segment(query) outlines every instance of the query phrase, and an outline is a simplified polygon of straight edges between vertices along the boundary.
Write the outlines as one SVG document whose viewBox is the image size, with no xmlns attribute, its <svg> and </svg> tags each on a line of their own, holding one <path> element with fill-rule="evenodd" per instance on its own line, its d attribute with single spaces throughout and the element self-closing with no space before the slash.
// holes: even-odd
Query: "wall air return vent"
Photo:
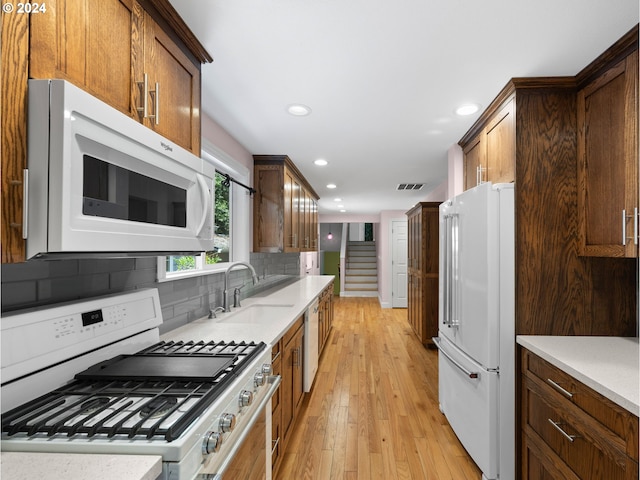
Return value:
<svg viewBox="0 0 640 480">
<path fill-rule="evenodd" d="M 421 190 L 423 188 L 424 184 L 420 183 L 402 183 L 397 186 L 397 191 L 404 191 L 408 190 L 409 191 Z"/>
</svg>

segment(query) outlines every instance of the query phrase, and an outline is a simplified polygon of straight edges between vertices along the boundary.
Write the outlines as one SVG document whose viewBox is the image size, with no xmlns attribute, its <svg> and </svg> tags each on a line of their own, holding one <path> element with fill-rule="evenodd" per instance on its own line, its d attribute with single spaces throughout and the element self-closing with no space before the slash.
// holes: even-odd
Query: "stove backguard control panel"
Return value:
<svg viewBox="0 0 640 480">
<path fill-rule="evenodd" d="M 1 343 L 2 381 L 5 382 L 110 343 L 117 341 L 149 328 L 153 328 L 163 323 L 157 289 L 138 290 L 129 294 L 88 300 L 83 302 L 63 305 L 11 315 L 2 318 Z"/>
</svg>

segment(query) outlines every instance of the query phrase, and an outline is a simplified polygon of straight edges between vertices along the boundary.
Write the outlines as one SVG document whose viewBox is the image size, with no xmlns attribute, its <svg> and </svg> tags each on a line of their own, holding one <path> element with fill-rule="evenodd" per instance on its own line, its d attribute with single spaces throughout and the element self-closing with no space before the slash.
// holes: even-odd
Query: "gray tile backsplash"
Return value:
<svg viewBox="0 0 640 480">
<path fill-rule="evenodd" d="M 92 260 L 40 260 L 14 264 L 2 264 L 1 269 L 2 313 L 10 311 L 143 288 L 158 288 L 164 322 L 161 328 L 162 333 L 207 315 L 211 306 L 223 305 L 224 274 L 219 273 L 160 283 L 156 282 L 156 257 Z M 300 269 L 299 254 L 275 254 L 251 253 L 250 260 L 261 280 L 256 286 L 252 285 L 250 273 L 247 269 L 233 270 L 230 275 L 230 288 L 245 284 L 240 298 L 246 298 L 298 277 Z"/>
</svg>

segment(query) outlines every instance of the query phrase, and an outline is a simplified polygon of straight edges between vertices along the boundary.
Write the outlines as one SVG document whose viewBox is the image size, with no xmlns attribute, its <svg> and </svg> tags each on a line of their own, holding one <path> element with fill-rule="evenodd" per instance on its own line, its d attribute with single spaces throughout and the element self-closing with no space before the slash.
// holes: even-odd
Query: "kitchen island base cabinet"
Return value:
<svg viewBox="0 0 640 480">
<path fill-rule="evenodd" d="M 284 450 L 291 433 L 299 409 L 304 398 L 303 383 L 303 365 L 304 315 L 302 315 L 284 335 L 273 348 L 272 353 L 273 359 L 280 352 L 280 363 L 272 362 L 272 368 L 281 368 L 281 384 L 272 401 L 272 470 L 274 478 L 281 463 Z"/>
<path fill-rule="evenodd" d="M 522 373 L 522 408 L 521 413 L 522 437 L 522 480 L 554 479 L 559 478 L 589 480 L 638 480 L 638 418 L 546 361 L 525 349 L 521 349 Z"/>
</svg>

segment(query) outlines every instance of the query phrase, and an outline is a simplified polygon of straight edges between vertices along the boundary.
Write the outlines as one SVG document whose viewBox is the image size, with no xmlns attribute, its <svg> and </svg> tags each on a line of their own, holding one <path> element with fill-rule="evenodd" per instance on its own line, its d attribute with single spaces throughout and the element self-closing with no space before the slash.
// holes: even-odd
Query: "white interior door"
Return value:
<svg viewBox="0 0 640 480">
<path fill-rule="evenodd" d="M 406 308 L 408 303 L 407 299 L 408 291 L 407 267 L 408 259 L 408 241 L 407 237 L 408 227 L 406 220 L 394 220 L 392 223 L 392 308 Z"/>
</svg>

